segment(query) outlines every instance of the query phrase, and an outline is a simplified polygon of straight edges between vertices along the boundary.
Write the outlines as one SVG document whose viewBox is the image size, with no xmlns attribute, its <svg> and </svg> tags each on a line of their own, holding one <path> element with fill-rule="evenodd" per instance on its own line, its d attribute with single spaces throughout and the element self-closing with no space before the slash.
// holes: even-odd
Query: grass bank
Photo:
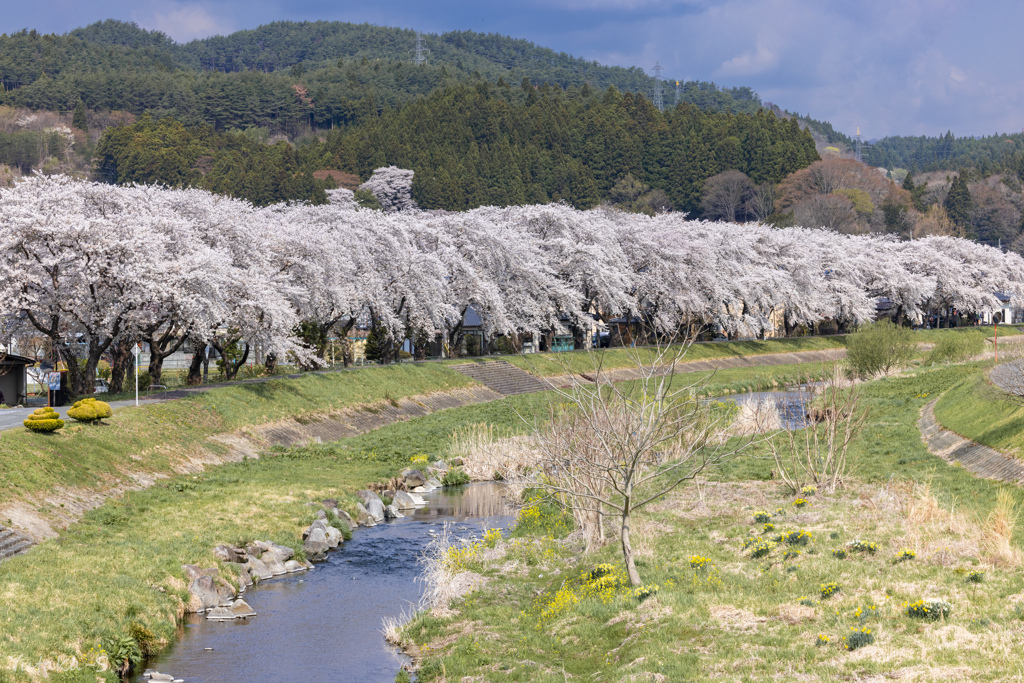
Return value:
<svg viewBox="0 0 1024 683">
<path fill-rule="evenodd" d="M 23 428 L 0 432 L 0 504 L 62 487 L 102 489 L 129 470 L 153 473 L 173 473 L 175 465 L 201 451 L 222 449 L 208 438 L 249 425 L 268 423 L 283 419 L 469 386 L 473 381 L 438 364 L 416 365 L 404 364 L 366 369 L 351 373 L 311 374 L 298 378 L 224 387 L 161 404 L 117 409 L 107 426 L 88 426 L 71 423 L 63 430 L 48 435 L 34 434 Z"/>
<path fill-rule="evenodd" d="M 1024 445 L 1024 407 L 1007 400 L 1004 393 L 988 380 L 986 374 L 987 367 L 980 367 L 951 388 L 939 400 L 935 407 L 935 415 L 941 425 L 963 436 L 1001 451 L 1018 458 Z"/>
<path fill-rule="evenodd" d="M 621 556 L 614 542 L 596 555 L 584 556 L 578 546 L 558 540 L 565 530 L 555 513 L 530 512 L 511 539 L 451 557 L 456 569 L 482 574 L 488 586 L 453 603 L 448 610 L 418 616 L 403 633 L 422 660 L 421 680 L 561 681 L 570 676 L 580 679 L 666 681 L 703 679 L 760 680 L 782 673 L 808 679 L 861 678 L 880 675 L 930 680 L 1002 680 L 1019 673 L 1014 661 L 1024 653 L 1024 584 L 1019 549 L 1024 529 L 1007 522 L 1024 503 L 1024 495 L 1017 486 L 979 479 L 927 452 L 915 423 L 925 402 L 980 372 L 979 364 L 930 368 L 864 385 L 864 405 L 871 410 L 868 425 L 850 449 L 852 478 L 848 489 L 829 497 L 818 496 L 803 510 L 771 478 L 772 461 L 747 458 L 735 461 L 700 487 L 690 486 L 636 516 L 632 530 L 643 580 L 659 590 L 644 600 L 623 584 Z M 909 616 L 903 604 L 931 598 L 949 601 L 953 612 L 936 621 Z M 752 557 L 751 536 L 771 541 L 781 533 L 810 532 L 809 545 L 776 544 L 764 557 Z M 849 629 L 870 629 L 873 642 L 847 651 L 841 638 L 864 640 Z M 753 520 L 754 511 L 781 509 L 769 530 Z M 840 590 L 825 598 L 821 587 L 835 582 Z M 912 559 L 896 561 L 904 548 L 914 552 Z M 967 582 L 971 572 L 983 572 L 979 583 Z"/>
</svg>

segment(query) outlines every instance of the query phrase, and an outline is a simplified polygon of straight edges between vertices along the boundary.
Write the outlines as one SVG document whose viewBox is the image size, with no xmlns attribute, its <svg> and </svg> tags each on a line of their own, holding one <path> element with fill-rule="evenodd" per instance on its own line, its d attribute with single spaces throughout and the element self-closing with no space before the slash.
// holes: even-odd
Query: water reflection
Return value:
<svg viewBox="0 0 1024 683">
<path fill-rule="evenodd" d="M 808 406 L 813 398 L 813 390 L 799 390 L 797 391 L 774 391 L 742 393 L 716 399 L 725 402 L 733 402 L 742 407 L 749 407 L 760 413 L 777 413 L 779 426 L 791 429 L 801 429 L 809 425 Z"/>
<path fill-rule="evenodd" d="M 500 484 L 475 484 L 457 489 L 443 489 L 424 495 L 428 505 L 401 519 L 356 531 L 349 542 L 310 572 L 271 579 L 245 593 L 245 598 L 259 616 L 245 621 L 215 623 L 198 616 L 189 617 L 181 641 L 149 667 L 195 683 L 214 683 L 257 680 L 263 683 L 292 683 L 296 681 L 350 681 L 391 683 L 403 661 L 399 654 L 385 644 L 380 631 L 384 617 L 397 617 L 417 604 L 421 590 L 417 560 L 432 539 L 435 526 L 452 520 L 459 536 L 511 523 L 511 512 L 502 498 Z"/>
</svg>

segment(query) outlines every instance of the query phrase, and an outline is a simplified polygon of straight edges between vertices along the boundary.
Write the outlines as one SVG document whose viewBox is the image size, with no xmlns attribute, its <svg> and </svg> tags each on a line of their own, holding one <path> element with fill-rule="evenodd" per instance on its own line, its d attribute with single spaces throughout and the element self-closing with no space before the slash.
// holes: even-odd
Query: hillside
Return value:
<svg viewBox="0 0 1024 683">
<path fill-rule="evenodd" d="M 614 88 L 649 96 L 657 81 L 640 69 L 605 66 L 510 37 L 465 31 L 423 36 L 427 62 L 417 67 L 411 62 L 417 34 L 411 30 L 336 22 L 277 22 L 254 29 L 177 44 L 162 33 L 143 30 L 134 24 L 108 20 L 61 35 L 43 35 L 31 30 L 0 36 L 0 104 L 49 111 L 70 111 L 80 99 L 89 110 L 121 110 L 136 114 L 170 115 L 189 125 L 205 123 L 219 130 L 261 125 L 296 137 L 304 130 L 337 128 L 452 84 L 484 81 L 519 84 L 523 79 L 562 87 Z M 760 99 L 750 88 L 718 89 L 712 82 L 681 83 L 680 100 L 710 111 L 755 112 L 761 107 Z M 675 104 L 674 84 L 662 80 L 667 103 Z"/>
</svg>

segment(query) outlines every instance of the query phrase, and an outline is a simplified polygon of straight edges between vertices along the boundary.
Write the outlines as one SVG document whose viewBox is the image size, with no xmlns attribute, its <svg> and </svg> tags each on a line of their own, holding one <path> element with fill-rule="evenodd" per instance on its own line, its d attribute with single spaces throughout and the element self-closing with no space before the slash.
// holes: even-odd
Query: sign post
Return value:
<svg viewBox="0 0 1024 683">
<path fill-rule="evenodd" d="M 141 352 L 140 345 L 134 345 L 132 350 L 135 360 L 135 395 L 136 406 L 139 407 L 139 394 L 138 379 L 139 359 Z"/>
<path fill-rule="evenodd" d="M 994 342 L 995 356 L 995 360 L 998 364 L 998 321 L 994 321 Z"/>
</svg>

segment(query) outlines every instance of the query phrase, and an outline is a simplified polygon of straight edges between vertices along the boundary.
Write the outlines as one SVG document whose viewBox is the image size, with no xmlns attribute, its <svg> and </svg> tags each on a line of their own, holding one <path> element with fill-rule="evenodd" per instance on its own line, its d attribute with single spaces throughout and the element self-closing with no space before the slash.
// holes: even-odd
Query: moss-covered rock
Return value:
<svg viewBox="0 0 1024 683">
<path fill-rule="evenodd" d="M 77 401 L 68 411 L 68 416 L 80 422 L 85 422 L 89 423 L 98 421 L 112 416 L 112 410 L 109 404 L 98 400 L 94 398 L 88 398 Z"/>
<path fill-rule="evenodd" d="M 64 427 L 65 423 L 59 417 L 56 411 L 51 408 L 38 408 L 23 421 L 24 426 L 31 431 L 43 433 L 55 431 Z"/>
</svg>

